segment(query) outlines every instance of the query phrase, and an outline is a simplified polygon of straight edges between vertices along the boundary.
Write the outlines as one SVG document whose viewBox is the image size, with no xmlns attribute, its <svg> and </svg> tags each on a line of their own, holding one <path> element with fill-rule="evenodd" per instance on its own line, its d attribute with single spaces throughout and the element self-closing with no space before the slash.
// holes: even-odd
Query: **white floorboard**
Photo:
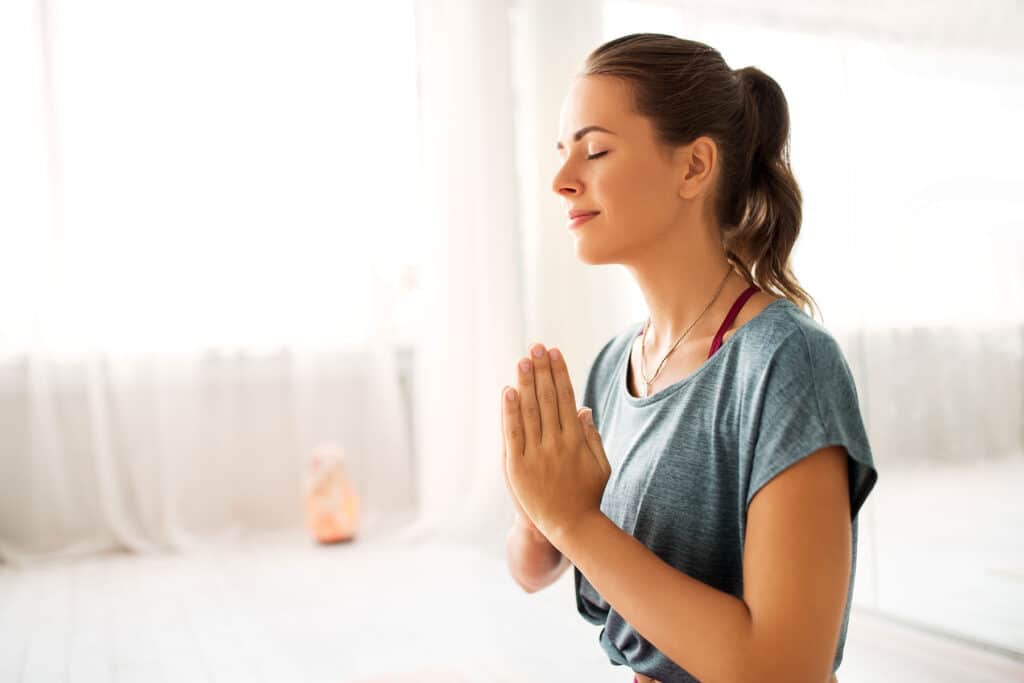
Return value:
<svg viewBox="0 0 1024 683">
<path fill-rule="evenodd" d="M 0 682 L 114 683 L 146 681 L 202 683 L 264 682 L 399 683 L 421 682 L 468 683 L 630 683 L 629 670 L 610 665 L 597 644 L 598 628 L 585 623 L 575 612 L 571 571 L 542 593 L 524 594 L 508 575 L 501 559 L 470 547 L 402 547 L 382 541 L 364 541 L 320 548 L 297 534 L 265 534 L 188 556 L 111 555 L 20 571 L 0 566 Z M 839 679 L 842 683 L 888 682 L 1024 682 L 1024 662 L 909 628 L 854 609 Z"/>
</svg>

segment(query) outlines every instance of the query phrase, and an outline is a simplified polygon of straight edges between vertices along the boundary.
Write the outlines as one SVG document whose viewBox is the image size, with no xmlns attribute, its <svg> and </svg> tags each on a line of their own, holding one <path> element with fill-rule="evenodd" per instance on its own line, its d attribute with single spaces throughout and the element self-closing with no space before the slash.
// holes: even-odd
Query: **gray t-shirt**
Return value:
<svg viewBox="0 0 1024 683">
<path fill-rule="evenodd" d="M 619 527 L 642 542 L 662 560 L 690 576 L 737 597 L 743 596 L 742 562 L 748 504 L 758 490 L 784 469 L 824 446 L 838 444 L 847 448 L 853 544 L 849 588 L 833 672 L 842 661 L 856 566 L 857 514 L 878 477 L 860 412 L 855 385 L 843 353 L 830 333 L 791 301 L 778 298 L 740 328 L 692 374 L 648 397 L 638 398 L 629 393 L 626 381 L 631 348 L 644 323 L 635 323 L 609 341 L 597 355 L 589 371 L 582 401 L 593 413 L 612 471 L 599 508 Z M 624 665 L 664 683 L 684 683 L 698 680 L 650 644 L 609 605 L 575 566 L 576 609 L 588 622 L 603 626 L 598 639 L 613 664 Z"/>
</svg>

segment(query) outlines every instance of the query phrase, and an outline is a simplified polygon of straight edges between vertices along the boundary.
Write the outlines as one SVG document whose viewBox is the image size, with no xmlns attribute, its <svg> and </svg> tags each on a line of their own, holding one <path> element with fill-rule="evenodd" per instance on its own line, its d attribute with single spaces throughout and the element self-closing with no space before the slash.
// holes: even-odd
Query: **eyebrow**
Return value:
<svg viewBox="0 0 1024 683">
<path fill-rule="evenodd" d="M 591 132 L 602 132 L 614 135 L 617 135 L 613 132 L 600 126 L 594 125 L 590 125 L 576 131 L 573 135 L 573 142 L 579 142 L 583 136 Z M 560 150 L 564 148 L 563 144 L 559 140 L 556 143 L 556 150 Z"/>
</svg>

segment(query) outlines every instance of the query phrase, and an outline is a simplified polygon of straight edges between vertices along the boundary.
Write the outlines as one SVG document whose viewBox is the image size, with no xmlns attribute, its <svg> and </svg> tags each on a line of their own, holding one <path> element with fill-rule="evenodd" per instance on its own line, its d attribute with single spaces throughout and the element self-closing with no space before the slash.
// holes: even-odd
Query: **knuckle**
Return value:
<svg viewBox="0 0 1024 683">
<path fill-rule="evenodd" d="M 547 386 L 541 386 L 538 391 L 539 398 L 542 402 L 546 403 L 550 403 L 555 401 L 556 397 L 555 391 L 553 387 Z"/>
</svg>

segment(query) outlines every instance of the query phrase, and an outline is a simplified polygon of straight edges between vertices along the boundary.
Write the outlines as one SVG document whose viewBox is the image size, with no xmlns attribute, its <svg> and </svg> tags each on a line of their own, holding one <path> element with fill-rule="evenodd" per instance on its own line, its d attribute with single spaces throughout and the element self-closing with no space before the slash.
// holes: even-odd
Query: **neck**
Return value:
<svg viewBox="0 0 1024 683">
<path fill-rule="evenodd" d="M 650 321 L 646 343 L 649 352 L 657 355 L 666 352 L 685 331 L 690 328 L 681 344 L 691 339 L 707 337 L 714 334 L 735 298 L 749 285 L 729 262 L 716 234 L 709 230 L 693 230 L 679 229 L 669 233 L 680 237 L 660 241 L 644 256 L 625 264 L 641 289 L 649 311 Z"/>
</svg>

